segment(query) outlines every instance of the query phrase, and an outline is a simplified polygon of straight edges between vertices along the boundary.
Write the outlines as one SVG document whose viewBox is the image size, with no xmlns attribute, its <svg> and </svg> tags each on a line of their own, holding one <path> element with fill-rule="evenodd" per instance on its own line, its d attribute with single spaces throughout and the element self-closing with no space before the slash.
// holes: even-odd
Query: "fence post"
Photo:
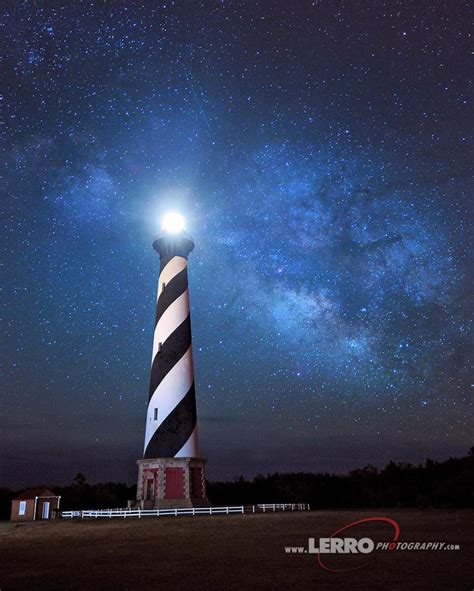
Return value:
<svg viewBox="0 0 474 591">
<path fill-rule="evenodd" d="M 178 516 L 178 510 L 176 507 L 175 512 L 175 516 Z"/>
<path fill-rule="evenodd" d="M 195 509 L 193 506 L 193 516 L 195 516 Z"/>
<path fill-rule="evenodd" d="M 141 510 L 139 507 L 138 511 L 138 515 L 140 519 L 141 517 Z"/>
<path fill-rule="evenodd" d="M 226 514 L 229 514 L 229 508 L 227 505 L 226 510 Z"/>
</svg>

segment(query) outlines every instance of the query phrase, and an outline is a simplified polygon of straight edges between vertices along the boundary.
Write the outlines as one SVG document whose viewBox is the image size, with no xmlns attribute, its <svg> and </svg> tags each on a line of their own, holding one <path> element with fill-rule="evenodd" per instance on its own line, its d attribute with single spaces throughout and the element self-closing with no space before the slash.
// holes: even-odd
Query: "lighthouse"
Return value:
<svg viewBox="0 0 474 591">
<path fill-rule="evenodd" d="M 193 360 L 187 264 L 189 255 L 195 246 L 192 238 L 187 234 L 183 217 L 176 213 L 170 213 L 163 218 L 161 235 L 153 242 L 153 247 L 160 257 L 160 262 L 149 393 L 146 420 L 143 459 L 138 460 L 137 500 L 142 508 L 190 507 L 208 505 L 205 490 L 204 467 L 205 461 L 200 455 L 198 434 Z"/>
</svg>

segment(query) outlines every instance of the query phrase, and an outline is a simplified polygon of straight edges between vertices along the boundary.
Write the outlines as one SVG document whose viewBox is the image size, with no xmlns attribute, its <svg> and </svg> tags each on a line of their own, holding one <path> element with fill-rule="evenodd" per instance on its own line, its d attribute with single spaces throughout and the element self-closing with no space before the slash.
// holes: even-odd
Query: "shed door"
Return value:
<svg viewBox="0 0 474 591">
<path fill-rule="evenodd" d="M 49 501 L 45 501 L 43 504 L 42 511 L 42 518 L 45 519 L 49 519 L 50 502 Z"/>
</svg>

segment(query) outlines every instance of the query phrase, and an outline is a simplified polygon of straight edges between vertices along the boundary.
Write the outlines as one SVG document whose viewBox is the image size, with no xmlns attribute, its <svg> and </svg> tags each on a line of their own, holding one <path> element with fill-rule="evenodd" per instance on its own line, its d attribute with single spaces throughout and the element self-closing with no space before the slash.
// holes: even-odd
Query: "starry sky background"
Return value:
<svg viewBox="0 0 474 591">
<path fill-rule="evenodd" d="M 468 366 L 470 305 L 469 264 L 472 139 L 470 10 L 468 1 L 178 1 L 163 2 L 3 2 L 2 14 L 4 133 L 6 153 L 2 200 L 4 371 L 1 399 L 1 482 L 15 487 L 40 482 L 67 483 L 81 469 L 90 480 L 134 481 L 143 446 L 159 260 L 151 245 L 162 213 L 170 208 L 182 211 L 196 244 L 189 266 L 200 437 L 211 480 L 278 471 L 345 471 L 371 463 L 381 467 L 389 460 L 416 462 L 464 454 L 473 443 L 472 392 Z"/>
</svg>

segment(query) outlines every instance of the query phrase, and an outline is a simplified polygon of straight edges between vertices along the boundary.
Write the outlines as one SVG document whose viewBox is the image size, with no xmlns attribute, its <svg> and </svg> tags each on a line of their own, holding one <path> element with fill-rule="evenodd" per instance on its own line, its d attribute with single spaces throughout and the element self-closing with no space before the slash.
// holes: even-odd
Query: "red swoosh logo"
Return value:
<svg viewBox="0 0 474 591">
<path fill-rule="evenodd" d="M 388 523 L 394 527 L 394 533 L 393 544 L 397 542 L 400 534 L 400 525 L 394 520 L 387 517 L 369 517 L 356 521 L 344 526 L 333 533 L 330 538 L 337 536 L 340 533 L 354 526 L 364 523 L 375 521 L 379 521 Z M 355 567 L 340 569 L 333 569 L 323 564 L 320 553 L 318 553 L 317 558 L 319 565 L 324 569 L 331 572 L 347 572 L 366 567 L 369 563 L 365 563 Z M 390 548 L 392 550 L 396 547 L 394 546 Z"/>
</svg>

